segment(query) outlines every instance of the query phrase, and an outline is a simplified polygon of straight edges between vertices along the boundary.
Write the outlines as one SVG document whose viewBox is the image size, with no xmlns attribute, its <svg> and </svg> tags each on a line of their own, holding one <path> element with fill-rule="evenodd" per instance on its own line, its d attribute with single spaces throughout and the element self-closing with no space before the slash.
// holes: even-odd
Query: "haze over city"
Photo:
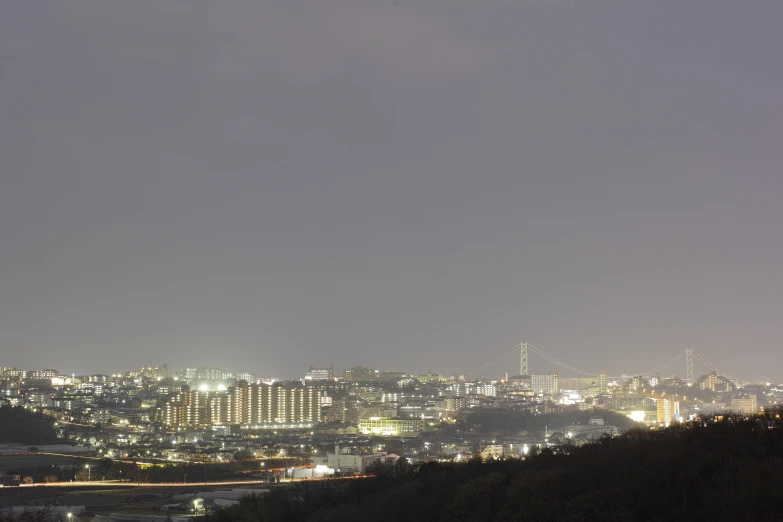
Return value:
<svg viewBox="0 0 783 522">
<path fill-rule="evenodd" d="M 0 364 L 22 368 L 58 368 L 65 374 L 111 373 L 166 363 L 176 368 L 211 366 L 263 375 L 299 376 L 311 365 L 462 374 L 525 341 L 578 368 L 615 375 L 657 366 L 689 347 L 729 373 L 750 382 L 780 381 L 783 290 L 781 269 L 783 73 L 779 67 L 783 6 L 780 2 L 660 2 L 457 0 L 356 0 L 232 2 L 125 2 L 6 0 L 0 6 L 0 159 Z M 514 357 L 486 371 L 498 377 L 518 366 Z M 557 368 L 531 356 L 531 369 L 544 374 Z"/>
</svg>

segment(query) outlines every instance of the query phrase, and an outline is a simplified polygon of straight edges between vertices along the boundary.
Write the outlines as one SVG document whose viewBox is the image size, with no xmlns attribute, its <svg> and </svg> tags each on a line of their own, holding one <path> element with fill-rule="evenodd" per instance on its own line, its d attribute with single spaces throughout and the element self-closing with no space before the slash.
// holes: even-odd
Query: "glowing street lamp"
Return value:
<svg viewBox="0 0 783 522">
<path fill-rule="evenodd" d="M 85 468 L 88 469 L 88 482 L 92 481 L 91 480 L 91 468 L 89 464 L 85 464 Z"/>
</svg>

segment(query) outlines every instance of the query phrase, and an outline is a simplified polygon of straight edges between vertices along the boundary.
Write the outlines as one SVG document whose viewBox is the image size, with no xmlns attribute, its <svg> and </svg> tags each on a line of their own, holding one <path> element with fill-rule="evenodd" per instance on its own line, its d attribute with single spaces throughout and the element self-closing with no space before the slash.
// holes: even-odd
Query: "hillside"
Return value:
<svg viewBox="0 0 783 522">
<path fill-rule="evenodd" d="M 54 444 L 60 442 L 55 432 L 53 420 L 38 413 L 31 412 L 21 407 L 13 407 L 5 406 L 0 408 L 0 442 L 6 442 L 28 444 L 32 446 L 37 446 L 41 444 Z"/>
<path fill-rule="evenodd" d="M 783 512 L 783 484 L 780 480 L 783 463 L 783 434 L 778 413 L 750 419 L 727 418 L 719 422 L 685 426 L 658 431 L 632 431 L 620 437 L 555 453 L 547 450 L 525 461 L 513 460 L 486 463 L 448 464 L 429 463 L 418 469 L 405 465 L 384 469 L 373 479 L 302 483 L 275 490 L 265 497 L 245 499 L 240 506 L 211 515 L 210 521 L 389 521 L 520 521 L 524 520 L 579 521 L 676 521 L 680 520 L 753 521 L 779 521 Z"/>
</svg>

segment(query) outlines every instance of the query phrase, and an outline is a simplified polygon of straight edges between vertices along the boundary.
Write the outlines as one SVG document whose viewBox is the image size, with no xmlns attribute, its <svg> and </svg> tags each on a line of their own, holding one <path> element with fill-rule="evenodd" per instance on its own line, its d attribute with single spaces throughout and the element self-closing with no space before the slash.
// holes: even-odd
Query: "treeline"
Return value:
<svg viewBox="0 0 783 522">
<path fill-rule="evenodd" d="M 631 420 L 625 415 L 609 411 L 569 411 L 561 413 L 541 414 L 535 414 L 525 411 L 490 408 L 469 410 L 463 419 L 454 424 L 441 423 L 438 428 L 443 436 L 455 436 L 471 432 L 489 436 L 496 435 L 500 437 L 522 433 L 533 434 L 542 434 L 548 429 L 550 433 L 572 424 L 588 424 L 591 417 L 599 417 L 603 419 L 606 425 L 617 426 L 621 432 L 644 426 Z"/>
<path fill-rule="evenodd" d="M 669 521 L 692 520 L 734 521 L 780 521 L 783 511 L 783 430 L 778 412 L 749 419 L 726 417 L 722 422 L 681 426 L 658 431 L 635 430 L 616 438 L 604 438 L 599 443 L 578 447 L 566 447 L 558 451 L 545 450 L 533 458 L 482 463 L 476 460 L 463 464 L 428 463 L 416 469 L 404 463 L 379 470 L 374 478 L 359 480 L 312 481 L 275 489 L 265 496 L 245 498 L 239 505 L 210 515 L 208 521 L 299 521 L 303 522 L 350 521 L 559 521 Z"/>
<path fill-rule="evenodd" d="M 32 412 L 22 407 L 2 406 L 0 410 L 0 442 L 20 443 L 35 446 L 43 444 L 56 444 L 60 442 L 54 428 L 54 421 L 40 413 Z"/>
</svg>

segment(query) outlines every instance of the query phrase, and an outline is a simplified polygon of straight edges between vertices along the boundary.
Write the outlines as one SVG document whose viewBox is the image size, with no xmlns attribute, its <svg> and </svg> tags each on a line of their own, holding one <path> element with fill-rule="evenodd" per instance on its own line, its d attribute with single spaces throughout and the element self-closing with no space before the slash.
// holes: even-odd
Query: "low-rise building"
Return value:
<svg viewBox="0 0 783 522">
<path fill-rule="evenodd" d="M 402 436 L 415 437 L 424 430 L 424 421 L 419 419 L 391 418 L 372 417 L 360 420 L 359 425 L 360 431 L 364 434 L 387 436 Z"/>
</svg>

